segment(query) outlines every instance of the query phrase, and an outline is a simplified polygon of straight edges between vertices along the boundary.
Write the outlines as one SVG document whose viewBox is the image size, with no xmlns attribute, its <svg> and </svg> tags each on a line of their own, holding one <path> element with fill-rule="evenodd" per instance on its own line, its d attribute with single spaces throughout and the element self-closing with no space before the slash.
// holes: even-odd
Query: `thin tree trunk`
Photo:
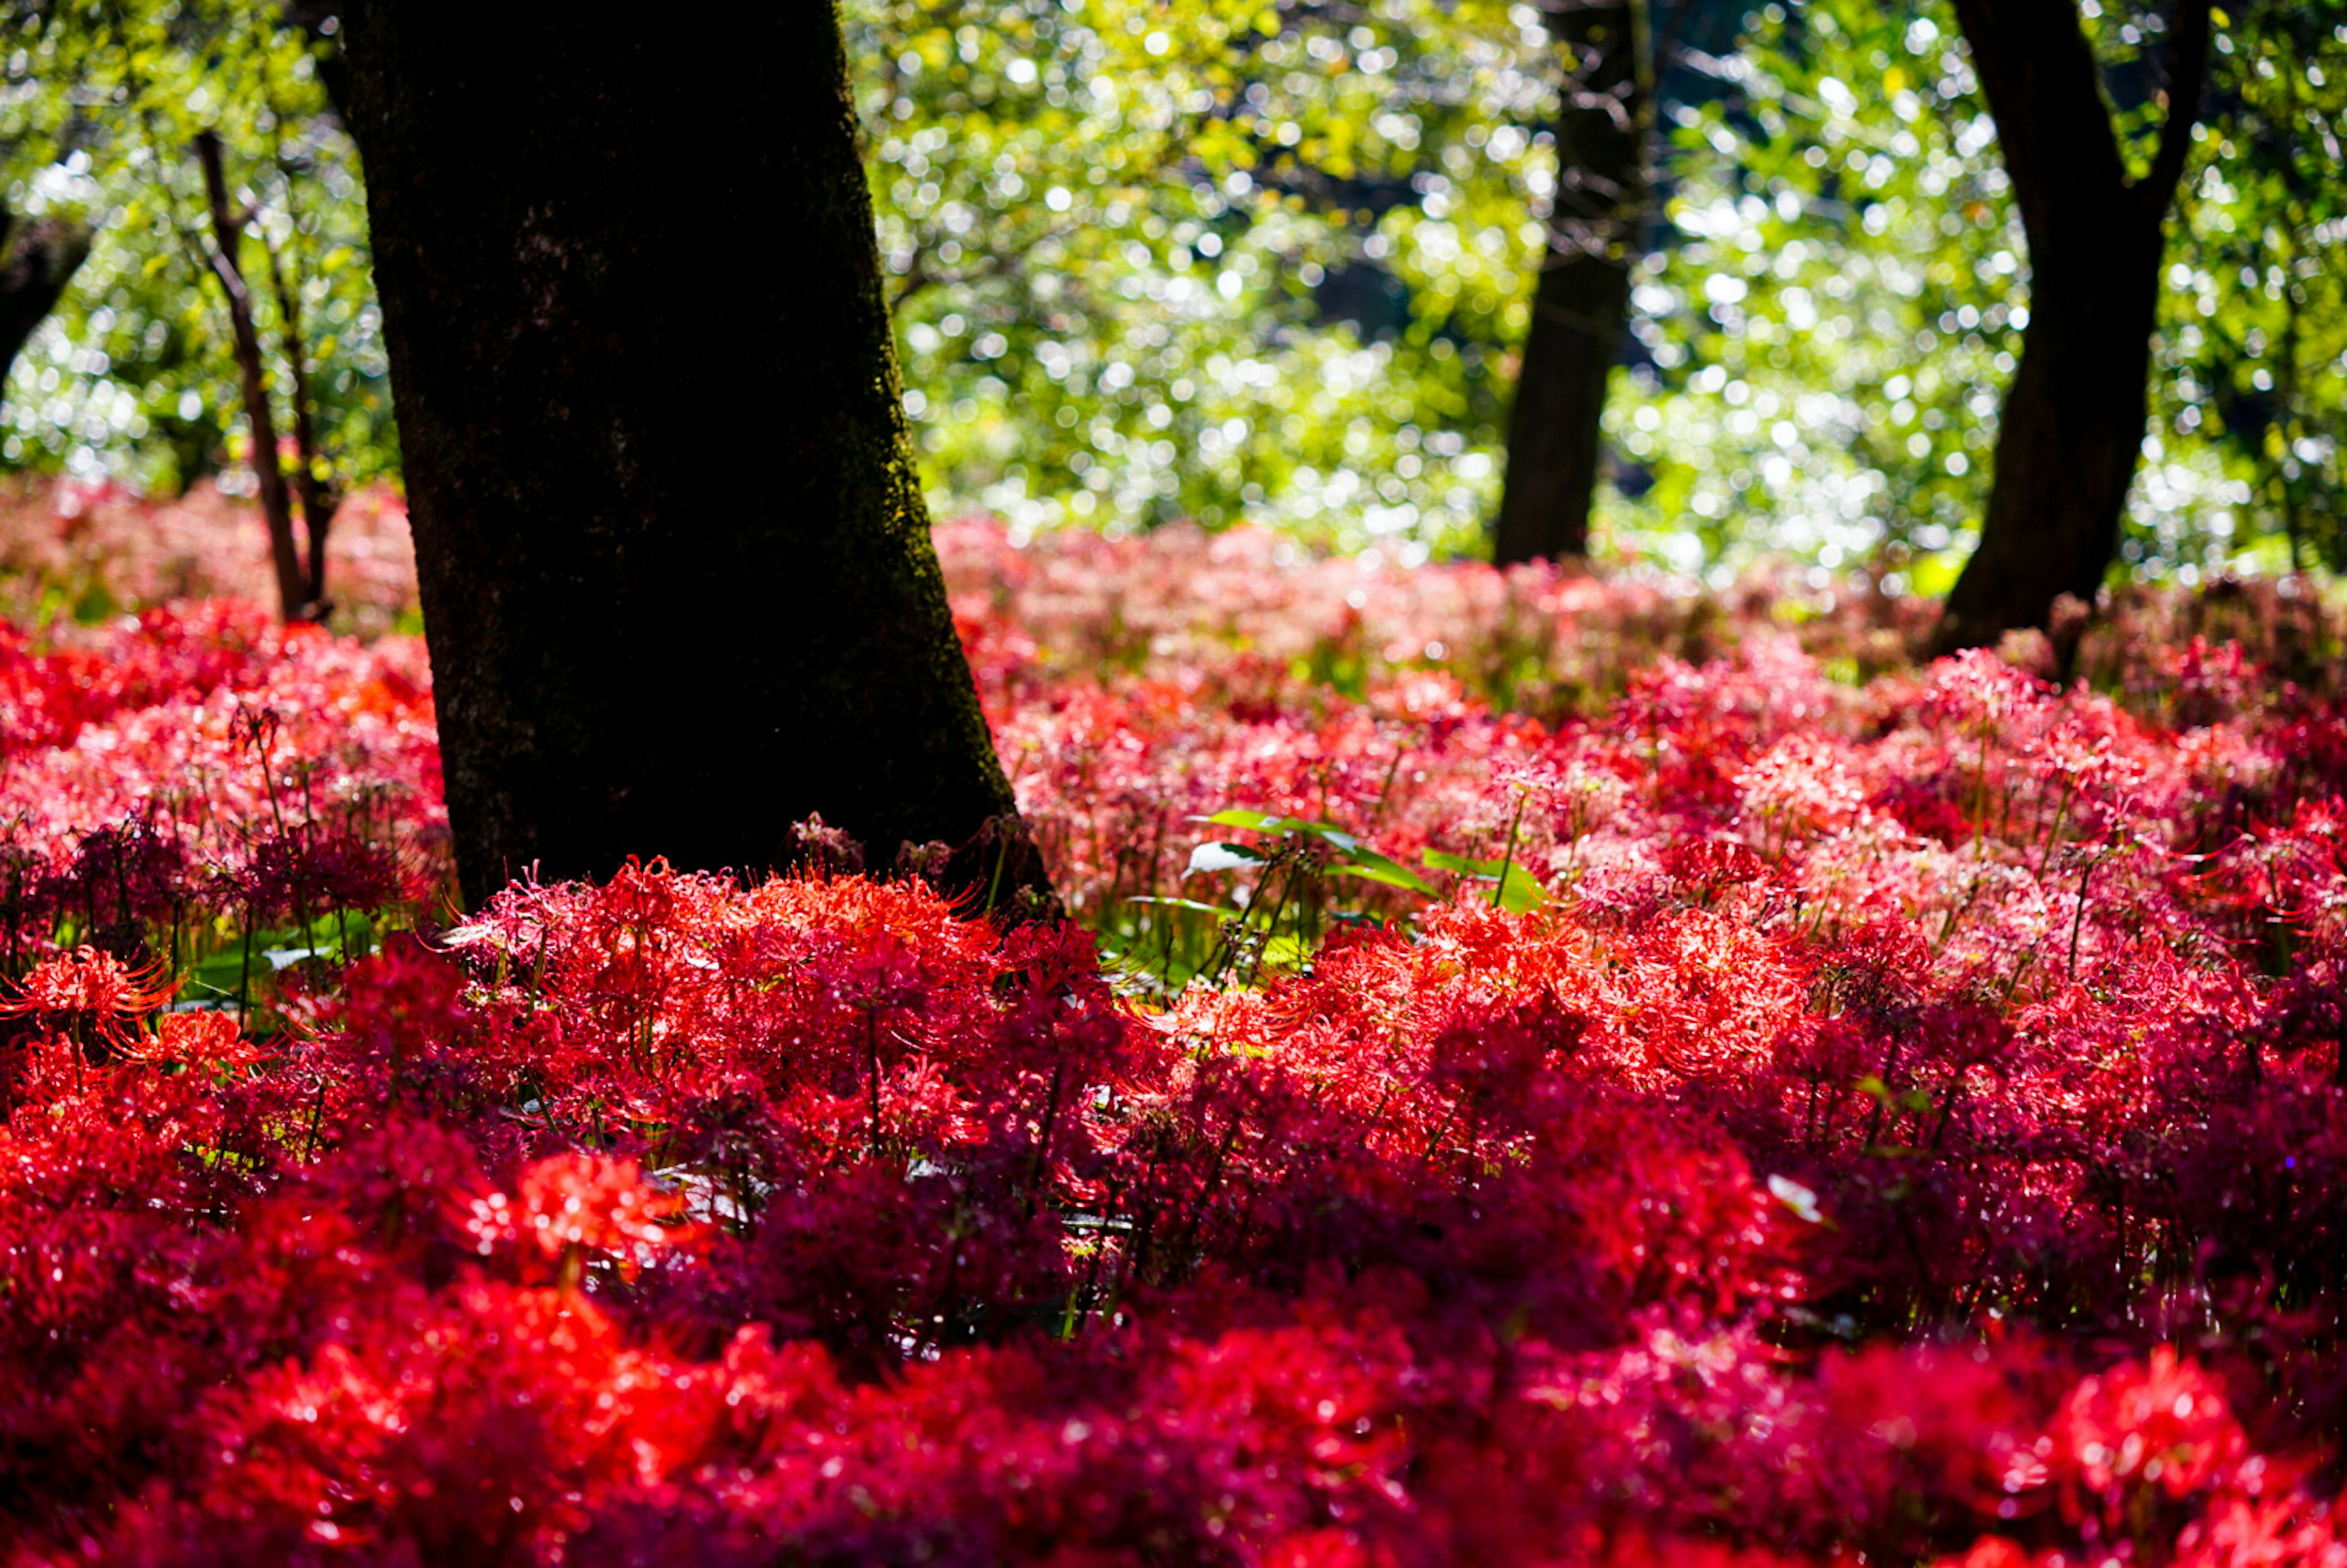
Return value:
<svg viewBox="0 0 2347 1568">
<path fill-rule="evenodd" d="M 327 476 L 318 446 L 298 302 L 275 249 L 264 241 L 269 275 L 281 322 L 281 350 L 288 367 L 297 468 L 293 476 L 293 490 L 301 504 L 307 547 L 305 585 L 309 613 L 323 620 L 330 607 L 326 596 L 327 540 L 342 496 Z"/>
<path fill-rule="evenodd" d="M 345 14 L 350 123 L 362 152 L 435 685 L 452 831 L 465 897 L 475 904 L 533 865 L 544 877 L 608 874 L 631 855 L 753 875 L 795 859 L 791 825 L 816 814 L 868 845 L 867 864 L 889 866 L 901 842 L 964 845 L 943 879 L 960 887 L 1042 886 L 1026 836 L 999 831 L 1015 811 L 954 631 L 906 429 L 839 26 L 833 5 L 808 0 L 743 11 L 718 50 L 702 31 L 661 24 L 595 26 L 559 8 L 373 0 Z"/>
<path fill-rule="evenodd" d="M 2279 484 L 2291 573 L 2303 572 L 2305 548 L 2304 497 L 2296 449 L 2305 426 L 2301 401 L 2301 288 L 2298 269 L 2308 229 L 2305 209 L 2303 171 L 2298 159 L 2284 159 L 2280 180 L 2282 191 L 2282 260 L 2280 374 L 2276 386 L 2281 451 L 2271 470 Z M 2296 90 L 2297 73 L 2287 68 L 2278 72 L 2286 123 L 2295 126 L 2302 123 Z"/>
<path fill-rule="evenodd" d="M 226 299 L 251 447 L 251 462 L 270 537 L 272 564 L 280 594 L 282 617 L 289 622 L 304 618 L 312 600 L 292 521 L 291 505 L 279 455 L 277 433 L 266 382 L 261 346 L 254 321 L 251 296 L 237 259 L 245 220 L 231 209 L 219 138 L 208 130 L 196 137 L 195 146 L 205 180 L 214 243 L 206 259 Z"/>
<path fill-rule="evenodd" d="M 1537 283 L 1511 418 L 1504 492 L 1494 532 L 1494 559 L 1501 565 L 1537 559 L 1561 559 L 1584 556 L 1602 449 L 1601 422 L 1609 382 L 1627 330 L 1630 275 L 1647 200 L 1646 93 L 1642 89 L 1640 0 L 1584 0 L 1547 9 L 1544 19 L 1564 67 L 1555 128 L 1560 177 L 1549 222 L 1548 250 Z"/>
<path fill-rule="evenodd" d="M 0 384 L 4 383 L 26 341 L 56 306 L 72 277 L 87 256 L 92 237 L 87 226 L 61 220 L 43 219 L 24 222 L 0 209 Z"/>
<path fill-rule="evenodd" d="M 2150 346 L 2159 296 L 2165 222 L 2186 160 L 2207 68 L 2210 0 L 2181 0 L 2169 25 L 2169 93 L 2158 149 L 2146 175 L 2130 180 L 2101 90 L 2100 73 L 2071 0 L 1956 0 L 1959 19 L 1994 120 L 2028 243 L 2031 296 L 2020 364 L 2000 417 L 1992 492 L 1979 545 L 1945 602 L 1936 651 L 1993 643 L 2005 630 L 2047 624 L 2055 599 L 2066 593 L 2092 605 L 2116 551 L 2123 510 L 2145 437 Z"/>
</svg>

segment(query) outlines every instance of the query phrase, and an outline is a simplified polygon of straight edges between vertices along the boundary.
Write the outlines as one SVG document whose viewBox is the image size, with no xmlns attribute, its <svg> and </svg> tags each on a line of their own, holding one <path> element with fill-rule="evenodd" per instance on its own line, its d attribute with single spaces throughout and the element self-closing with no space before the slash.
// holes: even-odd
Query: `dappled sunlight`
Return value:
<svg viewBox="0 0 2347 1568">
<path fill-rule="evenodd" d="M 1080 927 L 970 920 L 924 886 L 813 870 L 755 885 L 637 865 L 602 886 L 518 884 L 451 925 L 427 690 L 411 641 L 346 642 L 231 607 L 180 608 L 10 657 L 8 1001 L 0 1008 L 0 1234 L 16 1285 L 0 1325 L 15 1560 L 179 1561 L 362 1551 L 530 1562 L 710 1561 L 760 1538 L 838 1559 L 1726 1563 L 2329 1561 L 2338 1389 L 2319 1369 L 2340 1314 L 2347 723 L 2334 691 L 2273 681 L 2239 644 L 2160 639 L 2229 613 L 2222 600 L 2147 600 L 2122 621 L 2132 682 L 2065 691 L 1986 652 L 1917 669 L 1884 623 L 1676 600 L 1652 585 L 1273 559 L 1245 538 L 1071 539 L 1025 554 L 969 526 L 942 535 L 963 630 L 1022 804 Z M 2270 660 L 2337 633 L 2321 609 L 2266 620 Z M 1500 651 L 1540 719 L 1496 704 Z"/>
</svg>

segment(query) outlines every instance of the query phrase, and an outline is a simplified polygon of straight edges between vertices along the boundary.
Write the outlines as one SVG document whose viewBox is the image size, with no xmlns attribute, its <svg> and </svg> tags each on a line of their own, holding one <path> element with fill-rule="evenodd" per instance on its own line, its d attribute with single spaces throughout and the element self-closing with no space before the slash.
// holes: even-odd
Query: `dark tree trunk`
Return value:
<svg viewBox="0 0 2347 1568">
<path fill-rule="evenodd" d="M 350 124 L 363 154 L 460 878 L 472 904 L 534 865 L 544 877 L 608 874 L 630 855 L 753 874 L 796 859 L 791 825 L 818 813 L 886 864 L 902 842 L 968 845 L 944 879 L 983 888 L 994 880 L 988 827 L 1014 811 L 950 618 L 907 441 L 839 26 L 829 0 L 747 8 L 715 49 L 705 32 L 645 15 L 604 26 L 563 8 L 372 0 L 345 13 Z M 1040 884 L 1018 838 L 1003 886 Z"/>
<path fill-rule="evenodd" d="M 343 498 L 338 486 L 329 477 L 317 436 L 298 291 L 292 287 L 275 248 L 267 248 L 267 266 L 281 325 L 281 350 L 287 365 L 297 466 L 291 481 L 301 506 L 306 540 L 306 613 L 323 621 L 333 608 L 326 597 L 327 545 L 332 524 Z"/>
<path fill-rule="evenodd" d="M 239 260 L 246 216 L 232 210 L 219 137 L 208 130 L 199 135 L 195 143 L 206 186 L 213 246 L 206 260 L 222 291 L 231 323 L 232 345 L 252 448 L 251 460 L 260 503 L 271 540 L 272 567 L 279 589 L 282 616 L 289 622 L 314 617 L 315 597 L 310 590 L 312 573 L 305 566 L 296 537 L 251 295 Z M 323 558 L 319 559 L 317 577 L 323 582 Z"/>
<path fill-rule="evenodd" d="M 46 218 L 25 222 L 0 210 L 0 382 L 4 382 L 28 337 L 56 306 L 71 279 L 88 254 L 91 236 L 85 225 Z"/>
<path fill-rule="evenodd" d="M 1626 333 L 1630 275 L 1646 203 L 1645 105 L 1640 83 L 1637 0 L 1586 0 L 1545 10 L 1546 24 L 1565 68 L 1555 128 L 1560 178 L 1549 224 L 1548 250 L 1537 283 L 1510 424 L 1504 491 L 1493 535 L 1496 563 L 1579 558 L 1586 553 L 1588 521 L 1600 466 L 1602 418 L 1609 380 Z"/>
<path fill-rule="evenodd" d="M 1957 13 L 1996 127 L 2029 246 L 2030 301 L 2020 364 L 2001 415 L 1991 496 L 1979 545 L 1948 598 L 1936 641 L 1939 651 L 1994 642 L 2005 630 L 2045 625 L 2060 594 L 2093 603 L 2116 551 L 2123 510 L 2145 436 L 2150 346 L 2159 295 L 2165 223 L 2187 156 L 2207 68 L 2209 0 L 2181 0 L 2171 21 L 2167 117 L 2151 169 L 2130 180 L 2102 93 L 2098 68 L 2070 0 L 1957 0 Z"/>
</svg>

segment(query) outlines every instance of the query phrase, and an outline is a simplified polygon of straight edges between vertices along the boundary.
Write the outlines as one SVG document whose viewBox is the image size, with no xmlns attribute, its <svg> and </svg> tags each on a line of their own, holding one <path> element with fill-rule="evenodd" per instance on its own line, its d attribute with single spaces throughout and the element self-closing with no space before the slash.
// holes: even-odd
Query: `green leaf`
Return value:
<svg viewBox="0 0 2347 1568">
<path fill-rule="evenodd" d="M 1276 967 L 1300 968 L 1309 959 L 1312 947 L 1293 934 L 1275 938 L 1265 946 L 1263 962 Z"/>
<path fill-rule="evenodd" d="M 1194 899 L 1156 896 L 1133 896 L 1124 899 L 1125 903 L 1154 906 L 1184 909 L 1226 918 L 1241 918 L 1245 912 L 1235 907 L 1213 905 Z"/>
<path fill-rule="evenodd" d="M 1520 865 L 1510 864 L 1500 882 L 1500 906 L 1512 914 L 1524 914 L 1551 901 L 1549 893 L 1526 868 Z"/>
<path fill-rule="evenodd" d="M 1214 841 L 1208 841 L 1194 847 L 1184 876 L 1247 868 L 1260 864 L 1267 858 L 1263 853 L 1245 845 Z"/>
<path fill-rule="evenodd" d="M 1498 860 L 1476 860 L 1450 853 L 1429 850 L 1423 853 L 1423 863 L 1434 869 L 1449 871 L 1468 878 L 1499 882 L 1499 906 L 1511 913 L 1522 914 L 1552 901 L 1549 893 L 1523 865 Z"/>
<path fill-rule="evenodd" d="M 315 958 L 340 964 L 373 950 L 377 941 L 373 921 L 364 913 L 345 912 L 339 920 L 333 912 L 314 918 L 307 927 L 293 926 L 257 931 L 252 935 L 250 976 L 254 985 L 283 968 Z M 213 999 L 235 997 L 248 974 L 243 942 L 240 939 L 190 966 L 182 990 L 189 999 Z"/>
<path fill-rule="evenodd" d="M 1498 860 L 1479 861 L 1451 853 L 1429 850 L 1422 854 L 1422 863 L 1431 868 L 1451 872 L 1462 876 L 1490 879 L 1499 877 L 1502 863 Z"/>
<path fill-rule="evenodd" d="M 1331 868 L 1331 875 L 1354 876 L 1431 897 L 1437 890 L 1423 879 L 1401 866 L 1371 851 L 1355 851 L 1351 862 Z"/>
<path fill-rule="evenodd" d="M 1358 850 L 1362 842 L 1357 835 L 1331 824 L 1312 822 L 1294 816 L 1275 816 L 1255 809 L 1233 807 L 1204 817 L 1193 819 L 1214 825 L 1238 827 L 1251 831 L 1286 835 L 1304 835 L 1318 838 L 1348 854 Z"/>
</svg>

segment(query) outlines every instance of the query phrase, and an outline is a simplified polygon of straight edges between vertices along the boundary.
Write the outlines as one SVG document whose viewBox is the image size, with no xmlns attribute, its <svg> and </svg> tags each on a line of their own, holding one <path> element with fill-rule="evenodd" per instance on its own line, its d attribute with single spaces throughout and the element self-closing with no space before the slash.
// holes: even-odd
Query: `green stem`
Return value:
<svg viewBox="0 0 2347 1568">
<path fill-rule="evenodd" d="M 881 1068 L 877 1038 L 877 1008 L 867 1008 L 867 1055 L 869 1077 L 870 1156 L 876 1160 L 879 1157 L 881 1145 L 881 1098 L 880 1077 Z"/>
<path fill-rule="evenodd" d="M 1529 791 L 1520 789 L 1518 802 L 1510 823 L 1500 872 L 1491 901 L 1492 908 L 1501 908 L 1512 863 L 1512 856 L 1521 820 L 1529 799 Z"/>
</svg>

